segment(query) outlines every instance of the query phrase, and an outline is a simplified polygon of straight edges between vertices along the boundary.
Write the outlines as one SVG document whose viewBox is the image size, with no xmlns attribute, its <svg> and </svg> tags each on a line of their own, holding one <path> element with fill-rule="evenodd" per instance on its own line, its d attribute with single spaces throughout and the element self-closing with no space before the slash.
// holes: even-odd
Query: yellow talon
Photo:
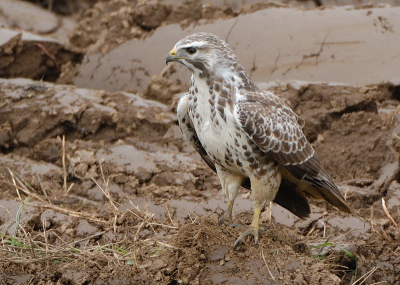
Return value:
<svg viewBox="0 0 400 285">
<path fill-rule="evenodd" d="M 237 245 L 243 242 L 245 238 L 249 235 L 253 235 L 255 244 L 257 244 L 259 239 L 259 232 L 265 230 L 265 228 L 260 228 L 259 225 L 259 219 L 262 207 L 258 204 L 257 203 L 254 207 L 253 218 L 252 222 L 248 229 L 243 232 L 234 243 L 234 249 L 236 249 Z"/>
</svg>

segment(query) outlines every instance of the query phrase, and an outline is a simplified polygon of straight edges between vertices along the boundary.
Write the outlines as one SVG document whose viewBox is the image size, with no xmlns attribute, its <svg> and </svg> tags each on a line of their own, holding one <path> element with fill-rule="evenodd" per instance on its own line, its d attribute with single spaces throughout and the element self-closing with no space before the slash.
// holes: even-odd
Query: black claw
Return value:
<svg viewBox="0 0 400 285">
<path fill-rule="evenodd" d="M 236 251 L 237 245 L 241 243 L 241 240 L 237 239 L 234 244 L 233 247 L 234 251 L 235 249 Z"/>
<path fill-rule="evenodd" d="M 259 233 L 263 232 L 267 230 L 267 227 L 254 228 L 250 227 L 246 230 L 238 237 L 233 246 L 234 249 L 236 249 L 238 245 L 244 241 L 247 236 L 251 235 L 254 237 L 254 241 L 255 245 L 257 245 L 259 240 Z"/>
</svg>

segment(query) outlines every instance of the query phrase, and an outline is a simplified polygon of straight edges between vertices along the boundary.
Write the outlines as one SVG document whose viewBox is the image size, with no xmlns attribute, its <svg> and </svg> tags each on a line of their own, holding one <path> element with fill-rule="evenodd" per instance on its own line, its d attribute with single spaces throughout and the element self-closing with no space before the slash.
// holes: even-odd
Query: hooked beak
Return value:
<svg viewBox="0 0 400 285">
<path fill-rule="evenodd" d="M 179 61 L 181 59 L 183 59 L 188 60 L 189 58 L 188 57 L 176 56 L 177 50 L 174 48 L 167 54 L 166 59 L 166 64 L 170 63 L 168 62 Z"/>
<path fill-rule="evenodd" d="M 172 61 L 176 61 L 178 59 L 174 56 L 176 56 L 176 49 L 174 48 L 167 54 L 166 59 L 166 64 L 167 64 Z"/>
</svg>

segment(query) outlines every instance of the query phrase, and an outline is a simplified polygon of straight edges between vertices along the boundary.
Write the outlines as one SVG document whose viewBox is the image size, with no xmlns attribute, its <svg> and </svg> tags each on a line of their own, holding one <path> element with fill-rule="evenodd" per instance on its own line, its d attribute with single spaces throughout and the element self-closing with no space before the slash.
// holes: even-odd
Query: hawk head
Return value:
<svg viewBox="0 0 400 285">
<path fill-rule="evenodd" d="M 234 73 L 239 73 L 244 71 L 233 52 L 229 47 L 227 43 L 214 34 L 201 32 L 190 35 L 177 42 L 172 50 L 166 55 L 166 63 L 176 61 L 184 65 L 196 76 L 200 78 L 209 77 L 211 76 L 223 78 Z"/>
</svg>

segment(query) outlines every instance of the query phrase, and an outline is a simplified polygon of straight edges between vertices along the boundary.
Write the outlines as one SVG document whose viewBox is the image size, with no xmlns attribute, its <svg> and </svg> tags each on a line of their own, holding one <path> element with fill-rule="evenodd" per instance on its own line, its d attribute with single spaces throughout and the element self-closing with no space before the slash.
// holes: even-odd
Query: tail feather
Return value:
<svg viewBox="0 0 400 285">
<path fill-rule="evenodd" d="M 331 178 L 321 167 L 317 156 L 316 155 L 303 163 L 298 165 L 285 165 L 284 167 L 296 178 L 301 181 L 307 182 L 309 184 L 314 187 L 308 187 L 305 189 L 303 189 L 307 194 L 317 199 L 323 199 L 325 200 L 342 211 L 349 213 L 351 213 L 351 209 L 347 206 L 343 196 Z"/>
<path fill-rule="evenodd" d="M 314 178 L 310 178 L 306 176 L 303 180 L 309 183 L 313 186 L 316 186 L 306 190 L 307 193 L 312 196 L 318 195 L 319 196 L 340 210 L 344 212 L 351 213 L 350 209 L 347 205 L 345 201 L 343 196 L 340 191 L 336 186 L 336 185 L 327 180 L 325 180 L 319 176 Z"/>
<path fill-rule="evenodd" d="M 302 191 L 298 187 L 298 186 L 283 178 L 280 187 L 274 201 L 276 203 L 288 210 L 297 216 L 301 218 L 306 218 L 310 215 L 311 211 L 308 201 L 306 197 Z"/>
</svg>

